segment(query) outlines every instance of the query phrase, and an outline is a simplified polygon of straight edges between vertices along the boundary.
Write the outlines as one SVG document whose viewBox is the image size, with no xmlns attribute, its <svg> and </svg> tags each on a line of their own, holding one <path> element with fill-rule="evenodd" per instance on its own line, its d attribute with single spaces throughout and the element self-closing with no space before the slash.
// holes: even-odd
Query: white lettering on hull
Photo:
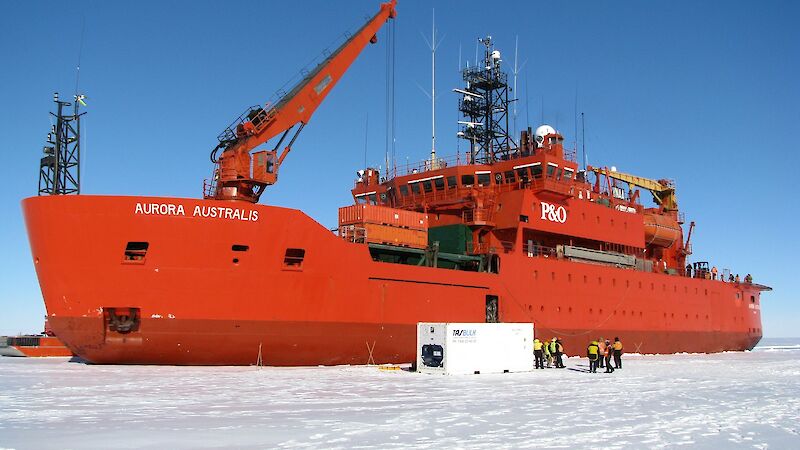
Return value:
<svg viewBox="0 0 800 450">
<path fill-rule="evenodd" d="M 558 206 L 545 202 L 541 202 L 541 219 L 553 222 L 565 223 L 567 219 L 567 212 L 565 206 Z"/>
<path fill-rule="evenodd" d="M 196 205 L 193 210 L 193 217 L 214 218 L 222 218 L 230 220 L 251 221 L 258 221 L 258 211 L 254 210 L 247 210 L 243 208 L 236 209 L 227 207 L 209 206 L 204 206 Z"/>
<path fill-rule="evenodd" d="M 236 208 L 217 206 L 207 206 L 195 205 L 192 210 L 191 218 L 192 217 L 233 220 L 237 221 L 250 222 L 258 221 L 260 213 L 256 210 L 251 210 L 244 208 Z M 176 216 L 186 216 L 186 210 L 183 204 L 167 203 L 147 203 L 137 202 L 135 206 L 134 214 L 141 215 Z"/>
</svg>

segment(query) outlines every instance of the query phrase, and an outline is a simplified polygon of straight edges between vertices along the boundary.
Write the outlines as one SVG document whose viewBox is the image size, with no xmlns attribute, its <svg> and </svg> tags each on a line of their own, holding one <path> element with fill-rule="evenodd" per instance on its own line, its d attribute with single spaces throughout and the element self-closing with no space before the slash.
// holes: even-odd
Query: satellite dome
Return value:
<svg viewBox="0 0 800 450">
<path fill-rule="evenodd" d="M 541 125 L 536 129 L 534 134 L 535 138 L 538 143 L 542 143 L 546 135 L 551 134 L 556 134 L 555 129 L 548 125 Z"/>
</svg>

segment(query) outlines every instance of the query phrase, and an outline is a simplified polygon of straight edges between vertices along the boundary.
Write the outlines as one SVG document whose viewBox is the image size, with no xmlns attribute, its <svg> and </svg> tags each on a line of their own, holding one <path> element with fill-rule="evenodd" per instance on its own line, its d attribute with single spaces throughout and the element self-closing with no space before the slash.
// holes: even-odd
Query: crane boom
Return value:
<svg viewBox="0 0 800 450">
<path fill-rule="evenodd" d="M 591 166 L 587 166 L 587 170 L 603 176 L 625 182 L 632 186 L 640 187 L 649 191 L 652 195 L 655 202 L 670 212 L 678 209 L 675 188 L 673 184 L 667 180 L 658 180 L 658 181 L 620 172 L 597 168 Z"/>
<path fill-rule="evenodd" d="M 377 33 L 388 20 L 396 16 L 396 0 L 381 4 L 379 11 L 343 43 L 274 104 L 250 107 L 218 136 L 219 143 L 211 154 L 212 161 L 218 164 L 213 181 L 205 186 L 204 197 L 221 200 L 241 200 L 257 202 L 265 187 L 276 182 L 279 168 L 299 133 L 328 94 L 368 43 L 376 43 Z M 251 153 L 256 147 L 279 135 L 280 139 L 273 149 Z M 287 146 L 278 154 L 278 149 L 293 129 L 293 134 Z"/>
</svg>

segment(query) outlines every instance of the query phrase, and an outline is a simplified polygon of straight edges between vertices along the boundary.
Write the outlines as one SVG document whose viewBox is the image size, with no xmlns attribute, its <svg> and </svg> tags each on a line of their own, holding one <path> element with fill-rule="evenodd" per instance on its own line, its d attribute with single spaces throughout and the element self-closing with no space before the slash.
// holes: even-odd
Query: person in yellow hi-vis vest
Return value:
<svg viewBox="0 0 800 450">
<path fill-rule="evenodd" d="M 620 337 L 615 337 L 615 341 L 613 344 L 613 352 L 615 369 L 622 369 L 622 363 L 621 358 L 623 346 L 619 338 Z"/>
<path fill-rule="evenodd" d="M 592 341 L 589 345 L 587 349 L 587 355 L 589 359 L 589 369 L 590 373 L 595 373 L 598 365 L 599 353 L 598 341 Z"/>
<path fill-rule="evenodd" d="M 543 348 L 543 344 L 537 337 L 533 343 L 534 354 L 535 358 L 535 369 L 544 369 Z"/>
<path fill-rule="evenodd" d="M 546 361 L 546 367 L 550 369 L 553 361 L 553 357 L 550 351 L 550 344 L 546 339 L 543 343 L 543 349 L 544 357 Z"/>
</svg>

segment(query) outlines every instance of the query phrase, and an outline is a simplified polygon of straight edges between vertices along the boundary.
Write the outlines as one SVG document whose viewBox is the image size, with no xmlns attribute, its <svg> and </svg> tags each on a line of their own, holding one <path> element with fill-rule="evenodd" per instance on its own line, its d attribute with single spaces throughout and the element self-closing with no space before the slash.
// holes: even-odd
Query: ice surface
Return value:
<svg viewBox="0 0 800 450">
<path fill-rule="evenodd" d="M 0 448 L 28 449 L 211 448 L 392 448 L 529 448 L 800 448 L 800 352 L 797 341 L 764 346 L 752 352 L 694 355 L 648 356 L 624 355 L 624 369 L 611 374 L 586 374 L 587 359 L 569 358 L 566 369 L 551 369 L 519 374 L 450 376 L 427 375 L 362 366 L 297 368 L 98 366 L 69 362 L 65 359 L 0 358 Z"/>
</svg>

